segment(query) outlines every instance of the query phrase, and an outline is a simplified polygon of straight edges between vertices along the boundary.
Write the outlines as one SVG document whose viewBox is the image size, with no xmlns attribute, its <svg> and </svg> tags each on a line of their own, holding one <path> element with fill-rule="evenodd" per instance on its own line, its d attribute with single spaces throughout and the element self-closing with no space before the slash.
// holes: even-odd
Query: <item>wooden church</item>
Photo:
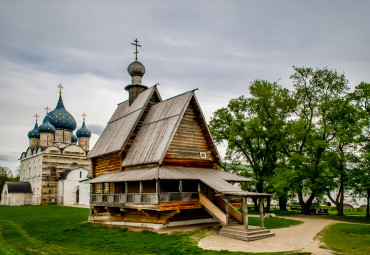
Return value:
<svg viewBox="0 0 370 255">
<path fill-rule="evenodd" d="M 193 90 L 166 100 L 162 99 L 156 86 L 148 87 L 142 84 L 142 78 L 145 73 L 145 66 L 137 60 L 137 49 L 138 45 L 136 39 L 136 59 L 128 67 L 128 71 L 132 79 L 132 83 L 124 88 L 129 92 L 129 99 L 119 104 L 98 141 L 89 155 L 92 162 L 91 199 L 91 210 L 90 221 L 112 224 L 148 227 L 158 229 L 163 227 L 216 222 L 220 222 L 224 227 L 222 231 L 227 234 L 230 222 L 238 222 L 243 229 L 248 229 L 248 221 L 246 201 L 247 197 L 257 197 L 261 199 L 270 195 L 242 191 L 238 186 L 232 183 L 249 181 L 249 179 L 217 169 L 220 158 Z M 241 201 L 243 210 L 242 214 L 229 203 L 230 199 Z M 262 229 L 260 235 L 271 236 L 268 230 Z M 263 217 L 261 217 L 261 227 L 263 227 Z"/>
</svg>

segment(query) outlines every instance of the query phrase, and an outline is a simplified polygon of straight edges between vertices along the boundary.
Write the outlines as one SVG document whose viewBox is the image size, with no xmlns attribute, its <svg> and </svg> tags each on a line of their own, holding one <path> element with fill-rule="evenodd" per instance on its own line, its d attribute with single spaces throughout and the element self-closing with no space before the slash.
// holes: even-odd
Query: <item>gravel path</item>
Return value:
<svg viewBox="0 0 370 255">
<path fill-rule="evenodd" d="M 217 235 L 211 235 L 204 238 L 198 242 L 198 246 L 204 249 L 211 250 L 226 250 L 231 251 L 254 252 L 270 252 L 293 251 L 311 252 L 312 254 L 321 255 L 332 254 L 330 250 L 323 249 L 319 248 L 320 242 L 312 238 L 325 227 L 330 224 L 337 223 L 337 221 L 313 216 L 295 216 L 293 217 L 283 217 L 283 218 L 299 220 L 304 222 L 303 224 L 287 228 L 277 229 L 272 229 L 271 232 L 276 234 L 274 237 L 248 242 L 243 241 Z"/>
</svg>

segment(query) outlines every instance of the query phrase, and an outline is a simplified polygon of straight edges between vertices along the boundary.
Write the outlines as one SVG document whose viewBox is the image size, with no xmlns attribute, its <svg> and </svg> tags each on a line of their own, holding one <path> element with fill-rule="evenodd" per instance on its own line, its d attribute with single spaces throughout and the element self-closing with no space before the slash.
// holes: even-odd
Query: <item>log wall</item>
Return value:
<svg viewBox="0 0 370 255">
<path fill-rule="evenodd" d="M 111 154 L 101 157 L 94 158 L 92 159 L 93 171 L 93 178 L 95 178 L 105 173 L 116 171 L 120 171 L 122 168 L 123 156 L 119 153 L 113 153 L 115 154 Z"/>
<path fill-rule="evenodd" d="M 164 159 L 162 162 L 161 166 L 174 166 L 189 167 L 212 168 L 214 169 L 218 166 L 211 146 L 212 142 L 209 137 L 206 136 L 206 127 L 202 123 L 198 117 L 199 113 L 194 109 L 194 104 L 190 103 L 183 117 L 175 135 L 168 149 Z M 201 152 L 206 154 L 206 158 L 201 158 L 200 155 Z"/>
</svg>

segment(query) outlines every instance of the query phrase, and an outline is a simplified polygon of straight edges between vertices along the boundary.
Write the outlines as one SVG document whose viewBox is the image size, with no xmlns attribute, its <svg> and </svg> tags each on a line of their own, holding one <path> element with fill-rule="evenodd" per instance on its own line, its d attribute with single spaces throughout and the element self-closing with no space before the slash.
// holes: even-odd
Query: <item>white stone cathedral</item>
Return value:
<svg viewBox="0 0 370 255">
<path fill-rule="evenodd" d="M 73 132 L 76 128 L 76 122 L 72 115 L 65 109 L 62 98 L 62 86 L 59 84 L 59 99 L 55 109 L 47 113 L 43 120 L 42 124 L 38 126 L 36 114 L 36 122 L 34 127 L 28 134 L 29 142 L 29 146 L 26 151 L 21 154 L 20 161 L 20 182 L 6 182 L 3 187 L 1 205 L 19 205 L 30 204 L 34 205 L 47 204 L 78 204 L 89 205 L 89 198 L 90 188 L 88 183 L 85 182 L 89 180 L 91 169 L 91 162 L 87 155 L 89 151 L 89 143 L 91 135 L 91 131 L 85 126 L 85 114 L 83 114 L 83 123 L 81 128 L 74 134 Z"/>
</svg>

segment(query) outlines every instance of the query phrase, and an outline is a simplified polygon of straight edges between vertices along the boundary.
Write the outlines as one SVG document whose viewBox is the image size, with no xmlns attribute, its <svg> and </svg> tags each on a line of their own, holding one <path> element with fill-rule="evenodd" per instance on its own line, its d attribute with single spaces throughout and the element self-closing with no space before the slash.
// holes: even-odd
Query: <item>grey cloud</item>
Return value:
<svg viewBox="0 0 370 255">
<path fill-rule="evenodd" d="M 103 125 L 97 124 L 90 124 L 86 126 L 91 130 L 92 133 L 98 135 L 99 137 L 102 133 L 105 127 Z"/>
</svg>

